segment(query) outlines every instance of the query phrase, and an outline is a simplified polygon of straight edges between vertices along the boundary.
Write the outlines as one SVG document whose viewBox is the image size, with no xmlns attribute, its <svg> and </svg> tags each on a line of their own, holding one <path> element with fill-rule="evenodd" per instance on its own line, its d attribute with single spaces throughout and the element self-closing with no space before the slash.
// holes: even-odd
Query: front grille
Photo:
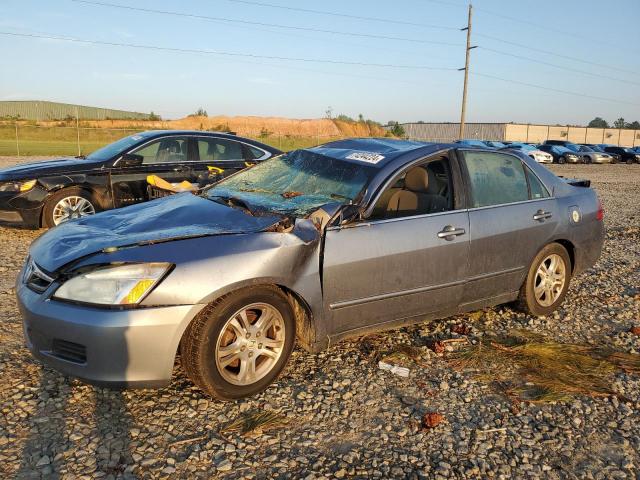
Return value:
<svg viewBox="0 0 640 480">
<path fill-rule="evenodd" d="M 32 259 L 29 259 L 25 268 L 23 279 L 24 283 L 32 290 L 38 293 L 44 293 L 54 280 L 54 278 L 45 273 L 42 269 L 40 269 Z"/>
<path fill-rule="evenodd" d="M 52 349 L 51 353 L 52 355 L 64 360 L 80 364 L 86 363 L 86 347 L 83 345 L 59 339 L 54 339 L 52 343 Z"/>
</svg>

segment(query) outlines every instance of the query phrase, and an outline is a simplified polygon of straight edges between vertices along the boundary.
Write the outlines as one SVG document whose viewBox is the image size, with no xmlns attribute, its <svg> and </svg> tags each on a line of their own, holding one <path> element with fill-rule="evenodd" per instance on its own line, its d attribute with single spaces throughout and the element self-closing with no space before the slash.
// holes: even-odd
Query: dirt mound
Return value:
<svg viewBox="0 0 640 480">
<path fill-rule="evenodd" d="M 82 126 L 98 128 L 157 129 L 222 130 L 234 131 L 238 134 L 247 136 L 270 135 L 274 134 L 279 135 L 312 137 L 316 136 L 331 137 L 384 136 L 386 132 L 383 128 L 372 122 L 350 122 L 341 120 L 325 119 L 295 119 L 276 117 L 237 116 L 189 116 L 181 119 L 165 121 L 111 120 L 89 121 L 81 122 Z"/>
</svg>

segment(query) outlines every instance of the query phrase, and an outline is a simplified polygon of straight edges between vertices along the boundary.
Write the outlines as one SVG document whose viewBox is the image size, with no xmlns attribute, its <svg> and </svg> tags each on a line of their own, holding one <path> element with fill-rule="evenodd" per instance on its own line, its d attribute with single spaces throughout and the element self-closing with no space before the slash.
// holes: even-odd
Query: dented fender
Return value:
<svg viewBox="0 0 640 480">
<path fill-rule="evenodd" d="M 57 175 L 39 178 L 38 182 L 47 192 L 50 195 L 64 188 L 73 187 L 79 187 L 85 189 L 90 192 L 101 210 L 113 208 L 113 201 L 111 191 L 109 172 L 105 170 L 104 172 L 91 172 L 90 174 L 80 173 L 74 173 Z"/>
</svg>

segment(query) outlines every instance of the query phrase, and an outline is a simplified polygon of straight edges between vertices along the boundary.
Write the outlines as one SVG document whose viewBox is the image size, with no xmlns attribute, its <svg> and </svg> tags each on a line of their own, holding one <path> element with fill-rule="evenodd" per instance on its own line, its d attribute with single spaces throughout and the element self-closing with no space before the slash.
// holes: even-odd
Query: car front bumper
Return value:
<svg viewBox="0 0 640 480">
<path fill-rule="evenodd" d="M 24 225 L 33 228 L 38 228 L 40 225 L 40 220 L 42 209 L 42 202 L 39 198 L 33 199 L 30 197 L 38 197 L 38 191 L 35 195 L 30 192 L 21 194 L 14 192 L 0 192 L 0 222 Z"/>
<path fill-rule="evenodd" d="M 187 305 L 119 310 L 95 308 L 47 299 L 47 295 L 34 292 L 18 279 L 16 290 L 19 307 L 23 318 L 23 326 L 26 343 L 32 354 L 44 364 L 64 374 L 76 377 L 86 382 L 103 386 L 119 388 L 123 387 L 132 388 L 159 387 L 168 384 L 171 378 L 176 354 L 182 334 L 190 322 L 205 305 Z"/>
</svg>

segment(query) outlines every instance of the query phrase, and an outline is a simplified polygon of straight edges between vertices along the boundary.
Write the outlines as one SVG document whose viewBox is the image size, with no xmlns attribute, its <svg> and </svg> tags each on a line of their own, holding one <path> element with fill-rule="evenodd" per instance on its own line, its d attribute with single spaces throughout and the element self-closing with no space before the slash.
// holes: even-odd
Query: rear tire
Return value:
<svg viewBox="0 0 640 480">
<path fill-rule="evenodd" d="M 568 252 L 563 246 L 557 243 L 552 243 L 545 246 L 536 256 L 532 262 L 525 280 L 520 290 L 519 296 L 516 302 L 516 306 L 525 313 L 535 316 L 546 316 L 553 312 L 563 302 L 570 283 L 572 266 Z"/>
<path fill-rule="evenodd" d="M 220 298 L 201 311 L 184 333 L 180 348 L 183 369 L 196 386 L 212 397 L 222 400 L 234 400 L 254 395 L 264 390 L 275 381 L 285 368 L 295 344 L 295 320 L 289 300 L 279 288 L 267 285 L 243 289 Z M 260 321 L 268 321 L 266 329 Z"/>
<path fill-rule="evenodd" d="M 566 162 L 566 160 L 564 156 L 562 156 L 558 158 L 558 164 L 565 164 Z"/>
<path fill-rule="evenodd" d="M 91 193 L 79 187 L 69 187 L 55 192 L 46 202 L 43 209 L 42 220 L 43 226 L 50 228 L 54 227 L 72 218 L 80 218 L 85 216 L 94 214 L 99 211 L 97 202 L 92 197 Z"/>
</svg>

